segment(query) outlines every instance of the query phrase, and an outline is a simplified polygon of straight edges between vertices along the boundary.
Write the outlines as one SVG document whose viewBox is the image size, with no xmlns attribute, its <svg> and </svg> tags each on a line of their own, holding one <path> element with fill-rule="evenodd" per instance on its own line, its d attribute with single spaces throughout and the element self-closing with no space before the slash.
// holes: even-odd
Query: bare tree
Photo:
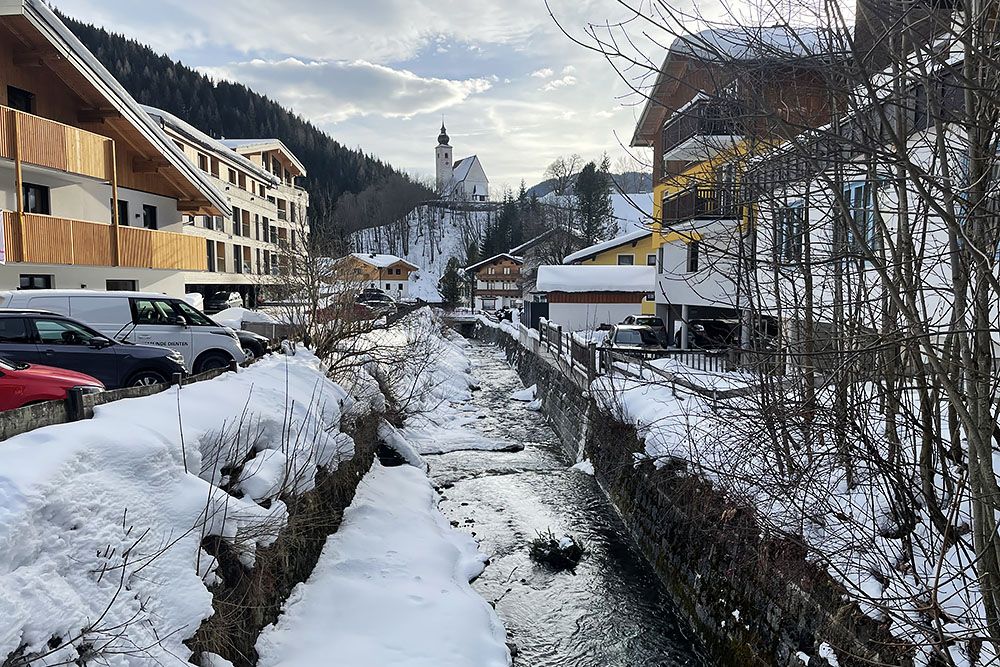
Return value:
<svg viewBox="0 0 1000 667">
<path fill-rule="evenodd" d="M 570 189 L 573 184 L 578 173 L 583 165 L 583 161 L 579 154 L 573 154 L 567 157 L 562 155 L 549 164 L 544 173 L 545 177 L 553 181 L 553 193 L 559 196 L 564 196 L 570 194 Z"/>
</svg>

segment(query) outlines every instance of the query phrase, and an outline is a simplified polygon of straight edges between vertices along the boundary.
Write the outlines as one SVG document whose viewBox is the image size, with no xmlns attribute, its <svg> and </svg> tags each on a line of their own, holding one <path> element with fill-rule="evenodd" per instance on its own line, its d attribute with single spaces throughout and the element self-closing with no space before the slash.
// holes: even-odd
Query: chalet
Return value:
<svg viewBox="0 0 1000 667">
<path fill-rule="evenodd" d="M 398 300 L 408 298 L 410 294 L 410 275 L 420 270 L 417 266 L 394 255 L 357 252 L 335 261 L 331 279 L 343 282 L 357 283 L 358 288 L 372 288 L 381 289 Z"/>
<path fill-rule="evenodd" d="M 538 329 L 540 317 L 548 317 L 548 307 L 543 296 L 534 292 L 538 266 L 559 263 L 566 255 L 584 247 L 585 243 L 579 235 L 561 226 L 552 228 L 516 247 L 509 250 L 507 254 L 522 258 L 521 275 L 521 287 L 523 306 L 520 320 L 527 326 Z"/>
<path fill-rule="evenodd" d="M 180 149 L 41 0 L 11 0 L 0 4 L 0 204 L 3 232 L 0 247 L 0 288 L 55 288 L 138 289 L 183 294 L 186 274 L 208 270 L 204 240 L 184 233 L 182 215 L 230 216 L 231 205 L 205 174 L 189 162 Z"/>
<path fill-rule="evenodd" d="M 603 325 L 616 324 L 629 315 L 639 314 L 644 300 L 652 289 L 655 281 L 655 267 L 644 266 L 588 265 L 546 265 L 538 268 L 535 290 L 547 300 L 549 308 L 549 320 L 569 331 L 594 330 Z"/>
<path fill-rule="evenodd" d="M 503 253 L 474 264 L 464 269 L 465 274 L 472 284 L 473 308 L 477 310 L 493 310 L 512 307 L 521 299 L 521 270 L 524 259 L 514 255 Z"/>
</svg>

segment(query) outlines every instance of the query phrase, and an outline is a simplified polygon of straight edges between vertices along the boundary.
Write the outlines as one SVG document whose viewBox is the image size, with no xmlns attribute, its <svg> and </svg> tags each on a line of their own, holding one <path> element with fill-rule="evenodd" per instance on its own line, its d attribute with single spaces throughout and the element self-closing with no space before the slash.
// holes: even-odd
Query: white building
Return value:
<svg viewBox="0 0 1000 667">
<path fill-rule="evenodd" d="M 444 123 L 442 125 L 436 149 L 436 181 L 438 192 L 442 198 L 466 201 L 489 201 L 489 181 L 481 162 L 476 154 L 453 162 L 453 150 Z"/>
<path fill-rule="evenodd" d="M 656 268 L 651 266 L 579 265 L 543 265 L 538 268 L 535 291 L 546 296 L 549 306 L 549 321 L 562 326 L 565 331 L 597 330 L 600 326 L 619 323 L 627 316 L 640 314 L 643 300 L 652 289 L 656 278 Z"/>
</svg>

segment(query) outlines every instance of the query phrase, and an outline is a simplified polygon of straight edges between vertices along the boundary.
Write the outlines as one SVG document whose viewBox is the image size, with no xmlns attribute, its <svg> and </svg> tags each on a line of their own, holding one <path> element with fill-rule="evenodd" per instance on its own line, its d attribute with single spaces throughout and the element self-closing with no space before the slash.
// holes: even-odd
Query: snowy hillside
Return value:
<svg viewBox="0 0 1000 667">
<path fill-rule="evenodd" d="M 394 254 L 421 268 L 419 281 L 436 282 L 444 274 L 449 259 L 453 257 L 464 262 L 469 246 L 481 246 L 488 224 L 495 215 L 494 207 L 478 207 L 470 211 L 468 207 L 451 207 L 435 204 L 426 204 L 415 209 L 403 224 L 395 224 L 361 230 L 352 235 L 353 249 L 360 252 L 372 252 Z"/>
<path fill-rule="evenodd" d="M 644 193 L 624 194 L 615 192 L 611 194 L 613 215 L 618 231 L 616 235 L 621 235 L 641 229 L 648 229 L 652 221 L 653 203 L 653 194 L 649 192 Z M 576 203 L 575 197 L 568 195 L 559 196 L 554 194 L 549 194 L 540 198 L 541 202 L 555 206 L 570 208 L 575 207 Z"/>
</svg>

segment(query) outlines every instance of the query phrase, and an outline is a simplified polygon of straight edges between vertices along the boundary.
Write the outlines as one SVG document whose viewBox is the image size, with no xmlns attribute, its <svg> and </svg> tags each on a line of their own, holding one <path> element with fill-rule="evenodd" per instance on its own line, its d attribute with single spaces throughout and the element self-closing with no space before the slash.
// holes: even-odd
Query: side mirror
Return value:
<svg viewBox="0 0 1000 667">
<path fill-rule="evenodd" d="M 99 349 L 103 349 L 112 345 L 113 345 L 113 341 L 107 338 L 99 336 L 94 336 L 96 337 L 91 338 L 88 344 L 90 348 Z"/>
<path fill-rule="evenodd" d="M 185 317 L 181 316 L 175 316 L 168 319 L 168 324 L 180 326 L 187 328 L 187 321 Z"/>
</svg>

